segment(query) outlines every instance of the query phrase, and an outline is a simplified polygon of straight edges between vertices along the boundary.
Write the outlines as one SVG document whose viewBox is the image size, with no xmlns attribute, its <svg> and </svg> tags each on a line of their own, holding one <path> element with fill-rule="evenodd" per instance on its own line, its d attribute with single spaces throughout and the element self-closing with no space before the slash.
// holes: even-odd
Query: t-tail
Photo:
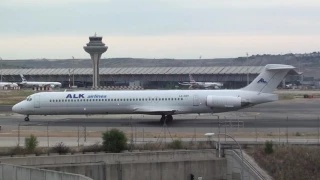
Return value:
<svg viewBox="0 0 320 180">
<path fill-rule="evenodd" d="M 20 74 L 20 76 L 22 80 L 22 82 L 27 82 L 27 81 L 23 75 L 24 74 Z"/>
<path fill-rule="evenodd" d="M 260 74 L 247 86 L 241 89 L 244 90 L 251 91 L 255 91 L 261 93 L 272 93 L 277 87 L 281 82 L 290 70 L 296 68 L 290 65 L 276 64 L 269 64 L 264 67 L 264 68 Z"/>
</svg>

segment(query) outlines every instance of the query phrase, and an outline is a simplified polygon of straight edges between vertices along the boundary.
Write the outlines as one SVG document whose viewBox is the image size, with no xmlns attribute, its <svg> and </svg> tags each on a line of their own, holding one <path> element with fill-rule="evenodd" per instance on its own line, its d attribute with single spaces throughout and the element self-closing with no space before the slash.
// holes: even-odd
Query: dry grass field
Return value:
<svg viewBox="0 0 320 180">
<path fill-rule="evenodd" d="M 12 105 L 21 101 L 31 94 L 35 93 L 35 91 L 29 90 L 19 90 L 9 91 L 1 90 L 0 93 L 0 105 Z"/>
<path fill-rule="evenodd" d="M 251 149 L 247 149 L 246 152 L 254 158 L 257 163 L 271 175 L 274 179 L 279 180 L 316 180 L 320 179 L 320 147 L 300 146 L 281 145 L 274 147 L 273 146 L 274 152 L 270 154 L 265 153 L 264 146 L 256 147 Z"/>
</svg>

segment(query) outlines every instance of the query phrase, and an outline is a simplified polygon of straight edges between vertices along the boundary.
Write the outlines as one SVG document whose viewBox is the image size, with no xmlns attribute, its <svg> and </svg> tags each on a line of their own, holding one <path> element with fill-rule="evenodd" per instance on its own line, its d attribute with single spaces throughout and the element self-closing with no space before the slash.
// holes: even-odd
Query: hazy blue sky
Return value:
<svg viewBox="0 0 320 180">
<path fill-rule="evenodd" d="M 110 47 L 103 57 L 107 58 L 118 57 L 165 58 L 209 58 L 245 56 L 246 52 L 250 54 L 258 54 L 298 53 L 316 51 L 320 51 L 320 0 L 183 0 L 0 0 L 0 56 L 4 59 L 47 58 L 89 58 L 88 54 L 84 52 L 83 47 L 88 41 L 88 37 L 96 32 L 103 37 L 103 41 Z"/>
</svg>

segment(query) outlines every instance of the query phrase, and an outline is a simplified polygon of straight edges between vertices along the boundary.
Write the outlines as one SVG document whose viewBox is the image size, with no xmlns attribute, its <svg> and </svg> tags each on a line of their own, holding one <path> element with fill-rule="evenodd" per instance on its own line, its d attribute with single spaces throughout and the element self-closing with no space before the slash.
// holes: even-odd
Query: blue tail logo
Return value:
<svg viewBox="0 0 320 180">
<path fill-rule="evenodd" d="M 266 84 L 268 82 L 263 79 L 265 78 L 262 78 L 256 83 L 262 83 Z"/>
</svg>

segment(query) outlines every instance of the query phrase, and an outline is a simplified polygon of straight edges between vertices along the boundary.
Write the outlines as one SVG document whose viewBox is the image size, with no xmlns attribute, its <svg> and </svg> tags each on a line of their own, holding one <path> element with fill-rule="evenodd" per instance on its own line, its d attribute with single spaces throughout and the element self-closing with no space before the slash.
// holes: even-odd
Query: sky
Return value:
<svg viewBox="0 0 320 180">
<path fill-rule="evenodd" d="M 108 51 L 101 56 L 104 58 L 117 58 L 121 57 L 144 58 L 164 58 L 187 59 L 210 58 L 219 58 L 236 57 L 257 54 L 272 54 L 301 53 L 319 51 L 320 47 L 320 0 L 314 0 L 189 0 L 0 0 L 0 58 L 5 59 L 18 59 L 41 58 L 54 59 L 85 58 L 91 57 L 82 49 L 89 41 L 88 37 L 96 34 L 103 37 L 103 41 L 108 47 Z"/>
</svg>

